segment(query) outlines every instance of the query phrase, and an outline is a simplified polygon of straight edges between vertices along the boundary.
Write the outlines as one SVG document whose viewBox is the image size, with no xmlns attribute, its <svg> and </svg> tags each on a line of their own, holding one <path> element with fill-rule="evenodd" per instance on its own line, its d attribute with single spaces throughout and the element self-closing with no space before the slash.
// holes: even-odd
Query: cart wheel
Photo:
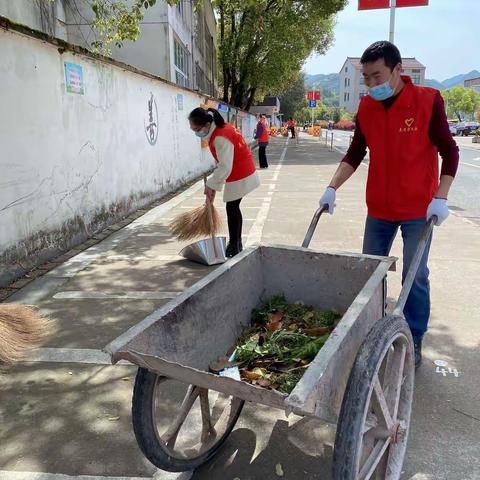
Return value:
<svg viewBox="0 0 480 480">
<path fill-rule="evenodd" d="M 412 341 L 410 330 L 405 320 L 400 317 L 388 316 L 383 318 L 374 326 L 363 343 L 356 358 L 346 389 L 340 413 L 335 442 L 333 467 L 335 480 L 399 479 L 406 449 L 413 398 L 414 368 Z"/>
<path fill-rule="evenodd" d="M 132 417 L 134 432 L 140 448 L 146 457 L 158 468 L 169 471 L 189 471 L 198 467 L 212 458 L 231 432 L 241 412 L 244 401 L 221 393 L 185 384 L 173 379 L 156 374 L 139 367 L 136 377 L 132 405 Z"/>
</svg>

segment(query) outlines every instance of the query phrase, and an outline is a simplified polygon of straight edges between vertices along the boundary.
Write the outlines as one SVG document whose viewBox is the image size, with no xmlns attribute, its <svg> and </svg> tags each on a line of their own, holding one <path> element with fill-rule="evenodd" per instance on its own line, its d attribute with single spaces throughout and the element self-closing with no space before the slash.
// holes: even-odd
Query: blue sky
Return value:
<svg viewBox="0 0 480 480">
<path fill-rule="evenodd" d="M 480 71 L 480 0 L 430 0 L 428 7 L 397 8 L 396 13 L 395 42 L 404 57 L 415 57 L 427 67 L 426 77 L 442 81 L 450 77 L 476 69 Z M 388 39 L 389 29 L 389 10 L 357 11 L 358 0 L 349 0 L 349 4 L 338 16 L 335 31 L 335 43 L 324 56 L 313 56 L 308 59 L 303 69 L 310 74 L 339 72 L 347 56 L 360 56 L 365 48 L 376 40 Z"/>
</svg>

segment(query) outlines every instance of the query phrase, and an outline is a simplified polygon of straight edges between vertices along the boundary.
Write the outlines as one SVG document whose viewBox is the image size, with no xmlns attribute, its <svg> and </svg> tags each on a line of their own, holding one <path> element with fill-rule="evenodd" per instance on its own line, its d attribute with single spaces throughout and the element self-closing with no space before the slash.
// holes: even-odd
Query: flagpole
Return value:
<svg viewBox="0 0 480 480">
<path fill-rule="evenodd" d="M 390 11 L 390 27 L 389 40 L 391 43 L 395 43 L 394 42 L 395 19 L 396 1 L 397 0 L 391 0 Z"/>
</svg>

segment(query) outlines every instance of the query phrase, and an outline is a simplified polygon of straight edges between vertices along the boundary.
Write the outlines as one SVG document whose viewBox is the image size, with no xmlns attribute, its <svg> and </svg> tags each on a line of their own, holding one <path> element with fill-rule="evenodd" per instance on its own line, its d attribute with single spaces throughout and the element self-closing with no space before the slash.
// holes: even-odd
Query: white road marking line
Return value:
<svg viewBox="0 0 480 480">
<path fill-rule="evenodd" d="M 116 261 L 120 261 L 124 260 L 129 261 L 173 261 L 182 258 L 178 255 L 161 255 L 153 256 L 137 255 L 131 254 L 133 255 L 123 254 L 117 254 L 115 255 L 109 255 L 105 257 L 102 261 L 107 261 L 111 260 Z"/>
<path fill-rule="evenodd" d="M 188 480 L 193 476 L 193 472 L 184 472 L 178 473 L 159 470 L 151 477 L 134 477 L 112 476 L 73 475 L 75 476 L 62 474 L 35 472 L 21 472 L 0 470 L 0 480 L 81 480 L 162 480 Z"/>
<path fill-rule="evenodd" d="M 96 291 L 64 291 L 56 293 L 53 297 L 55 299 L 68 299 L 72 300 L 81 299 L 126 299 L 149 300 L 161 300 L 174 298 L 182 292 L 170 292 L 148 291 L 102 292 Z"/>
<path fill-rule="evenodd" d="M 480 168 L 480 165 L 477 165 L 466 162 L 462 162 L 461 160 L 460 164 L 470 166 L 476 168 Z"/>
<path fill-rule="evenodd" d="M 263 233 L 263 229 L 270 209 L 273 196 L 271 195 L 265 198 L 262 204 L 255 220 L 247 236 L 246 245 L 254 244 L 260 242 Z M 273 193 L 275 187 L 275 183 L 278 179 L 279 173 L 286 155 L 288 144 L 288 137 L 278 163 L 275 167 L 271 182 L 268 189 Z"/>
</svg>

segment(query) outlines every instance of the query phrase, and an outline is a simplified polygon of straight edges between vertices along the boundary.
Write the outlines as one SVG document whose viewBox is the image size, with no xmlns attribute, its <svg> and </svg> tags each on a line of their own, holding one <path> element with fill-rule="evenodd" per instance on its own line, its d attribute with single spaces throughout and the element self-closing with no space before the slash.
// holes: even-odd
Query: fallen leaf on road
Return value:
<svg viewBox="0 0 480 480">
<path fill-rule="evenodd" d="M 120 379 L 123 381 L 130 381 L 130 377 L 124 377 Z"/>
<path fill-rule="evenodd" d="M 282 477 L 284 476 L 284 474 L 282 466 L 280 463 L 278 463 L 275 468 L 275 472 L 277 476 Z"/>
<path fill-rule="evenodd" d="M 108 421 L 117 421 L 121 418 L 118 416 L 109 416 L 107 417 Z"/>
<path fill-rule="evenodd" d="M 73 375 L 73 372 L 69 371 L 68 373 L 69 375 Z"/>
</svg>

